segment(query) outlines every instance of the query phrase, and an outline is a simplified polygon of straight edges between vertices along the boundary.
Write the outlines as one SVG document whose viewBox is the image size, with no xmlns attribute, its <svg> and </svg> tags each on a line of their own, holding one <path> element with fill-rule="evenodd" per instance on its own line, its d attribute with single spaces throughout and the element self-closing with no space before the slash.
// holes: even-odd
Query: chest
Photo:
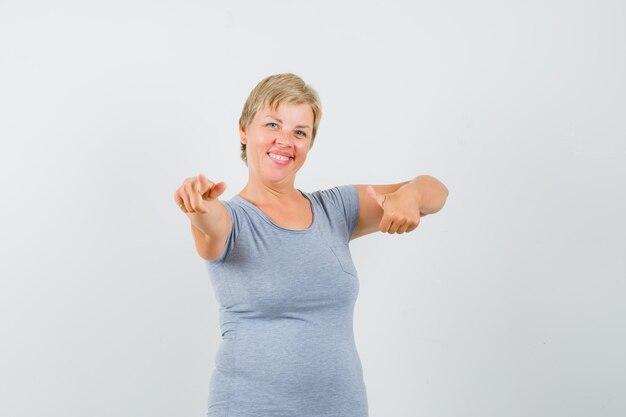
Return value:
<svg viewBox="0 0 626 417">
<path fill-rule="evenodd" d="M 285 236 L 283 231 L 280 238 L 258 237 L 248 240 L 244 243 L 240 240 L 238 248 L 227 264 L 229 285 L 234 302 L 257 314 L 268 315 L 304 309 L 312 309 L 353 305 L 359 290 L 359 285 L 347 245 L 331 246 L 316 233 Z"/>
<path fill-rule="evenodd" d="M 282 228 L 294 230 L 303 230 L 309 228 L 313 222 L 313 213 L 309 201 L 304 202 L 286 210 L 273 207 L 258 207 L 269 219 L 274 224 Z"/>
</svg>

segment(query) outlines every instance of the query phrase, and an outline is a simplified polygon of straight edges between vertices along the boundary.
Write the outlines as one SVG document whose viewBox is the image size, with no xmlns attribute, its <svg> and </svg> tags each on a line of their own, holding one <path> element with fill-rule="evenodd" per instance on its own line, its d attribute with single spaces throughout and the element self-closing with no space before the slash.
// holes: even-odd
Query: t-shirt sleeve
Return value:
<svg viewBox="0 0 626 417">
<path fill-rule="evenodd" d="M 230 217 L 232 221 L 232 226 L 226 241 L 222 252 L 219 258 L 209 261 L 205 261 L 210 264 L 218 264 L 224 261 L 235 245 L 235 241 L 241 227 L 241 219 L 239 214 L 233 205 L 232 205 L 227 201 L 219 200 L 226 208 Z"/>
<path fill-rule="evenodd" d="M 321 191 L 321 194 L 343 214 L 348 228 L 348 236 L 346 236 L 346 241 L 348 243 L 356 227 L 359 215 L 359 198 L 357 189 L 355 185 L 342 185 Z"/>
</svg>

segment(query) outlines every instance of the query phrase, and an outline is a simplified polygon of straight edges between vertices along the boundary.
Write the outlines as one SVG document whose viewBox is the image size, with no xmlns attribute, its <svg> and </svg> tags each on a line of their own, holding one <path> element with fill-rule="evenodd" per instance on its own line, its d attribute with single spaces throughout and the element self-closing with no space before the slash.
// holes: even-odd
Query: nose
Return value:
<svg viewBox="0 0 626 417">
<path fill-rule="evenodd" d="M 284 132 L 279 132 L 276 137 L 275 140 L 276 143 L 282 144 L 286 146 L 290 146 L 292 145 L 292 141 L 291 137 L 288 133 Z"/>
</svg>

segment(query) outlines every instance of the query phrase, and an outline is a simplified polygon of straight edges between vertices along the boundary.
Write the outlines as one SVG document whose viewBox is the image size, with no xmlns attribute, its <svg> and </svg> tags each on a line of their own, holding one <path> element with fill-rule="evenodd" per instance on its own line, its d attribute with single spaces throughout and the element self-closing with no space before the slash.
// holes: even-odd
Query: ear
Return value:
<svg viewBox="0 0 626 417">
<path fill-rule="evenodd" d="M 239 133 L 241 140 L 240 142 L 244 144 L 248 143 L 247 142 L 246 135 L 244 127 L 240 125 L 239 128 Z"/>
</svg>

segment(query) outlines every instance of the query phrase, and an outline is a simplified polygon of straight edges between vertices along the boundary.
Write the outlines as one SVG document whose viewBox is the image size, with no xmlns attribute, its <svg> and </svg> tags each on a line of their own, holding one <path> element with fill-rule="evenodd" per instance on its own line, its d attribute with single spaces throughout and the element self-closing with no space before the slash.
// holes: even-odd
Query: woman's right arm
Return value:
<svg viewBox="0 0 626 417">
<path fill-rule="evenodd" d="M 174 199 L 181 210 L 186 213 L 189 218 L 197 252 L 202 258 L 210 261 L 218 258 L 221 254 L 232 227 L 232 221 L 225 206 L 216 198 L 222 194 L 226 187 L 225 182 L 214 183 L 201 174 L 197 177 L 187 178 L 174 194 Z"/>
</svg>

